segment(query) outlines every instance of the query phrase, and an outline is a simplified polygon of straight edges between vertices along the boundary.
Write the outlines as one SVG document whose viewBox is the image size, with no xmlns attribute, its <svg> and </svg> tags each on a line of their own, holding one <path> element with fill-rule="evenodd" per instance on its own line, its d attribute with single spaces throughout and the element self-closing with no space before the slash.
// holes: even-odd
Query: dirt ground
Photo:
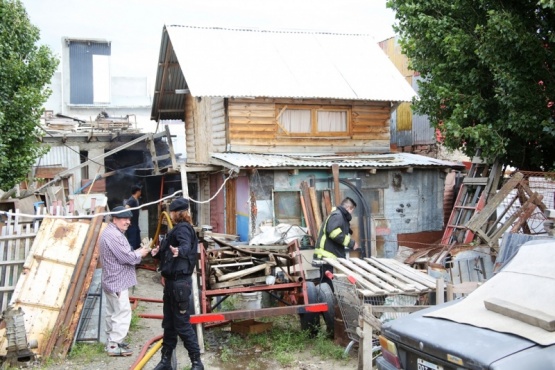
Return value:
<svg viewBox="0 0 555 370">
<path fill-rule="evenodd" d="M 131 369 L 143 347 L 155 337 L 162 334 L 161 320 L 157 319 L 140 318 L 138 328 L 130 332 L 128 341 L 134 351 L 133 357 L 110 357 L 104 354 L 98 355 L 91 360 L 76 357 L 61 363 L 48 365 L 45 369 L 52 370 L 70 370 Z M 272 359 L 268 359 L 255 349 L 249 354 L 238 354 L 232 362 L 222 362 L 220 354 L 232 334 L 224 328 L 223 330 L 208 329 L 204 331 L 205 352 L 201 355 L 206 370 L 245 370 L 249 369 L 264 370 L 272 370 L 284 368 L 280 363 Z M 322 369 L 348 370 L 357 369 L 358 362 L 356 349 L 352 349 L 348 359 L 340 361 L 323 360 L 314 356 L 309 350 L 300 353 L 296 360 L 287 369 L 315 370 Z M 137 272 L 138 284 L 130 293 L 132 297 L 162 299 L 162 287 L 159 274 L 153 271 L 139 268 Z M 162 303 L 141 301 L 136 309 L 139 314 L 162 314 Z M 187 354 L 181 342 L 178 345 L 177 356 L 178 370 L 189 369 L 190 363 Z M 152 370 L 160 360 L 159 350 L 146 364 L 143 369 Z"/>
</svg>

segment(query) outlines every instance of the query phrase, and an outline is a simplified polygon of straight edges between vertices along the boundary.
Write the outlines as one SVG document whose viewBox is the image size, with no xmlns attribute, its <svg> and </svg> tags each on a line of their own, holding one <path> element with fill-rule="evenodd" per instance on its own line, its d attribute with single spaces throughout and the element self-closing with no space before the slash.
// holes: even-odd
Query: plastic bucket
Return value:
<svg viewBox="0 0 555 370">
<path fill-rule="evenodd" d="M 240 293 L 238 300 L 238 309 L 249 310 L 254 310 L 261 309 L 261 292 L 250 292 L 246 293 Z"/>
</svg>

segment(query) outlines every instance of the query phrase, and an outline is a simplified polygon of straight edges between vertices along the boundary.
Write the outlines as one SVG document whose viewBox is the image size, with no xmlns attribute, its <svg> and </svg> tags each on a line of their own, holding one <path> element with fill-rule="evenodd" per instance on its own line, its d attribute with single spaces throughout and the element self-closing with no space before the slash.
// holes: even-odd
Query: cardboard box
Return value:
<svg viewBox="0 0 555 370">
<path fill-rule="evenodd" d="M 268 330 L 272 327 L 272 323 L 258 322 L 253 319 L 249 319 L 242 321 L 232 322 L 231 327 L 231 332 L 238 333 L 242 335 L 256 334 L 264 332 Z"/>
</svg>

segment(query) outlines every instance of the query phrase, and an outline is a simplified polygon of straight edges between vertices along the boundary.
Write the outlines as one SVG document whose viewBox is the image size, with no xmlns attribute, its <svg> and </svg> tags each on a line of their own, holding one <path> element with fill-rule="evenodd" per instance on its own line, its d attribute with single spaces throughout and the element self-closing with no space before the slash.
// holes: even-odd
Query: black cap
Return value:
<svg viewBox="0 0 555 370">
<path fill-rule="evenodd" d="M 178 198 L 174 200 L 173 200 L 170 205 L 169 207 L 169 211 L 179 211 L 188 210 L 189 208 L 189 201 L 183 198 Z"/>
<path fill-rule="evenodd" d="M 132 218 L 132 212 L 126 208 L 122 206 L 116 206 L 112 211 L 112 216 L 118 218 Z"/>
</svg>

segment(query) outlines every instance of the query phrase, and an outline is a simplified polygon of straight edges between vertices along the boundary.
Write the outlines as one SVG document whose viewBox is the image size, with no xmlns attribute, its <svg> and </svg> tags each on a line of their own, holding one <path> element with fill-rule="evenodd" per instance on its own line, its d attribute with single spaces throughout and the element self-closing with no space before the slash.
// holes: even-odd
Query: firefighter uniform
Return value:
<svg viewBox="0 0 555 370">
<path fill-rule="evenodd" d="M 355 241 L 351 237 L 350 222 L 352 218 L 352 214 L 341 205 L 336 208 L 334 208 L 320 229 L 317 241 L 315 247 L 316 247 L 312 262 L 314 266 L 320 266 L 322 281 L 326 281 L 332 286 L 331 282 L 325 275 L 326 271 L 333 271 L 333 267 L 323 261 L 323 258 L 346 258 L 346 249 L 353 249 L 355 245 Z"/>
</svg>

